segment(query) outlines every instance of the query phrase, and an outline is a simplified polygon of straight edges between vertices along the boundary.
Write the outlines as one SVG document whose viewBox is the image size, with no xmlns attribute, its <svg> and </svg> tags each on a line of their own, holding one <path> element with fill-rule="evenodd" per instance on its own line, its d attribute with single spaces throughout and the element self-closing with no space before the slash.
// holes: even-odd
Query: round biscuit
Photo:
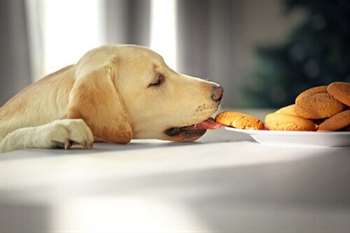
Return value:
<svg viewBox="0 0 350 233">
<path fill-rule="evenodd" d="M 272 113 L 265 116 L 265 125 L 267 129 L 271 130 L 292 131 L 315 131 L 316 129 L 316 125 L 310 120 L 306 119 L 296 116 L 278 113 Z"/>
<path fill-rule="evenodd" d="M 251 129 L 260 130 L 265 128 L 263 122 L 259 119 L 256 117 L 245 113 L 237 112 L 233 112 L 225 111 L 227 112 L 222 112 L 217 115 L 215 120 L 219 123 L 228 126 L 241 129 Z"/>
<path fill-rule="evenodd" d="M 279 109 L 274 113 L 278 113 L 290 115 L 297 116 L 296 112 L 295 111 L 295 104 L 291 105 L 289 105 Z"/>
<path fill-rule="evenodd" d="M 297 97 L 295 105 L 295 111 L 298 116 L 308 119 L 321 119 L 325 118 L 330 117 L 343 110 L 346 107 L 326 92 L 319 92 L 317 93 L 303 95 L 303 93 Z"/>
<path fill-rule="evenodd" d="M 348 106 L 350 106 L 350 83 L 344 82 L 334 82 L 329 85 L 328 85 L 327 89 L 328 93 L 340 102 Z"/>
<path fill-rule="evenodd" d="M 350 126 L 350 110 L 345 110 L 327 119 L 319 125 L 318 131 L 333 131 L 342 129 L 347 127 Z"/>
<path fill-rule="evenodd" d="M 296 102 L 300 99 L 320 93 L 326 93 L 327 91 L 327 86 L 316 86 L 318 87 L 313 87 L 305 90 L 299 94 L 296 98 Z"/>
</svg>

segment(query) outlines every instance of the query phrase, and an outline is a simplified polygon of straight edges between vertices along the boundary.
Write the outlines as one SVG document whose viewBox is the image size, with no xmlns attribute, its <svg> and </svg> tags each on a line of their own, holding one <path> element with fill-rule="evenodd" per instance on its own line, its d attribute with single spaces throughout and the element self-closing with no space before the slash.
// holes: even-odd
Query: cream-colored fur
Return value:
<svg viewBox="0 0 350 233">
<path fill-rule="evenodd" d="M 177 141 L 187 140 L 183 137 L 172 137 L 164 134 L 164 130 L 171 127 L 180 127 L 195 124 L 206 119 L 217 110 L 219 103 L 211 98 L 212 90 L 217 84 L 177 73 L 168 67 L 160 55 L 146 48 L 130 45 L 122 46 L 105 46 L 94 49 L 85 54 L 77 64 L 66 67 L 25 88 L 0 108 L 0 151 L 8 151 L 24 148 L 50 148 L 55 147 L 70 148 L 71 141 L 90 149 L 94 140 L 125 144 L 134 138 L 152 138 Z M 159 85 L 149 85 L 157 81 L 161 77 L 165 80 Z"/>
</svg>

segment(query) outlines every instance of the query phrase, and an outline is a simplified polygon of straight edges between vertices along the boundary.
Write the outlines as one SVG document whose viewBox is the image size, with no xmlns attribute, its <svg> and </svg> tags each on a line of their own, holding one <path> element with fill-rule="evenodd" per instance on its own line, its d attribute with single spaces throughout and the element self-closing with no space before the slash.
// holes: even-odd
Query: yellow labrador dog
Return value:
<svg viewBox="0 0 350 233">
<path fill-rule="evenodd" d="M 207 128 L 216 128 L 215 124 L 207 119 L 217 110 L 224 91 L 218 84 L 177 73 L 168 67 L 161 56 L 147 48 L 131 45 L 105 46 L 94 49 L 86 53 L 77 64 L 68 66 L 48 76 L 24 89 L 0 108 L 0 152 L 8 151 L 25 148 L 70 148 L 72 144 L 77 144 L 84 148 L 91 148 L 94 141 L 101 141 L 124 144 L 128 143 L 132 139 L 148 138 L 175 141 L 192 141 L 197 139 L 205 133 Z"/>
</svg>

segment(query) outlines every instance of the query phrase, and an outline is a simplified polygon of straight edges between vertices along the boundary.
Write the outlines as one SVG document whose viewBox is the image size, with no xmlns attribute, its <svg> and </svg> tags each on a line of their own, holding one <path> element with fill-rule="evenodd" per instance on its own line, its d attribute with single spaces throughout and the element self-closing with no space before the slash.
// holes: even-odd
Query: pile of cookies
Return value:
<svg viewBox="0 0 350 233">
<path fill-rule="evenodd" d="M 245 129 L 254 129 L 259 130 L 263 129 L 274 130 L 299 131 L 323 131 L 350 130 L 350 83 L 342 82 L 334 82 L 327 86 L 321 86 L 308 89 L 297 96 L 294 104 L 282 108 L 265 116 L 265 125 L 262 121 L 255 117 L 244 113 L 234 112 L 222 112 L 216 117 L 216 121 L 219 123 L 236 128 Z"/>
</svg>

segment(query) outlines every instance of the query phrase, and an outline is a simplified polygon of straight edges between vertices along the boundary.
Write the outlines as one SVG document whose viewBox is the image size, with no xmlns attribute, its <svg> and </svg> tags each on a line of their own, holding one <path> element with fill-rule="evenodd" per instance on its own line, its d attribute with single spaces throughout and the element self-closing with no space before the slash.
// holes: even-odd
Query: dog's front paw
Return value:
<svg viewBox="0 0 350 233">
<path fill-rule="evenodd" d="M 78 145 L 85 149 L 93 147 L 94 138 L 92 133 L 90 129 L 84 121 L 80 119 L 66 119 L 62 120 L 58 120 L 53 122 L 45 129 L 47 134 L 46 134 L 49 146 L 50 147 L 62 148 L 67 149 L 71 148 L 72 145 Z"/>
</svg>

